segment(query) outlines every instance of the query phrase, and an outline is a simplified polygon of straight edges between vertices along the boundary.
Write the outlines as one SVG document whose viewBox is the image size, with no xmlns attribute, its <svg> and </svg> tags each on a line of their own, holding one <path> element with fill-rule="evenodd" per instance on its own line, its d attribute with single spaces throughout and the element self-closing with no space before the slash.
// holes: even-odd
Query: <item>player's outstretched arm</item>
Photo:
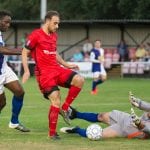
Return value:
<svg viewBox="0 0 150 150">
<path fill-rule="evenodd" d="M 150 138 L 150 125 L 149 124 L 145 124 L 142 130 L 145 134 L 146 132 L 147 138 Z"/>
<path fill-rule="evenodd" d="M 150 103 L 144 101 L 140 99 L 133 96 L 132 92 L 129 92 L 129 98 L 130 102 L 133 106 L 145 111 L 148 111 L 146 112 L 150 111 Z"/>
<path fill-rule="evenodd" d="M 133 94 L 130 90 L 129 95 L 129 100 L 131 104 L 135 107 L 139 108 L 140 103 L 141 101 L 133 96 Z"/>
<path fill-rule="evenodd" d="M 12 49 L 2 46 L 0 46 L 0 53 L 4 54 L 5 55 L 21 55 L 21 51 L 16 49 Z"/>
<path fill-rule="evenodd" d="M 22 79 L 22 83 L 24 83 L 29 79 L 30 75 L 30 73 L 28 65 L 28 56 L 30 52 L 28 49 L 24 48 L 23 47 L 22 54 L 22 63 L 24 72 L 23 75 Z"/>
<path fill-rule="evenodd" d="M 137 128 L 145 133 L 145 138 L 149 138 L 150 136 L 150 125 L 148 121 L 148 123 L 144 121 L 144 122 L 141 120 L 140 119 L 135 113 L 132 107 L 131 110 L 131 116 L 132 120 L 135 125 L 136 127 L 137 125 Z"/>
<path fill-rule="evenodd" d="M 138 127 L 139 126 L 141 122 L 140 118 L 136 115 L 134 110 L 135 109 L 131 108 L 131 117 L 134 124 Z"/>
<path fill-rule="evenodd" d="M 74 64 L 67 63 L 67 62 L 63 60 L 61 56 L 57 53 L 56 56 L 57 60 L 59 63 L 60 64 L 67 68 L 71 69 L 75 69 L 79 70 L 79 69 L 78 65 Z"/>
</svg>

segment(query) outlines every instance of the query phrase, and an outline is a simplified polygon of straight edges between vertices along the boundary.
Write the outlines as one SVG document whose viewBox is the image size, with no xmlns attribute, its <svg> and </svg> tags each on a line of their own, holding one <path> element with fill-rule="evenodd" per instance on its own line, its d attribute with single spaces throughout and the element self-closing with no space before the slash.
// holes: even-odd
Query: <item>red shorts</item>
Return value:
<svg viewBox="0 0 150 150">
<path fill-rule="evenodd" d="M 35 73 L 37 81 L 39 85 L 41 91 L 44 95 L 45 98 L 49 98 L 47 97 L 52 91 L 59 90 L 58 86 L 69 88 L 70 86 L 70 82 L 71 84 L 72 79 L 76 73 L 76 72 L 73 71 L 69 69 L 62 67 L 56 67 L 58 68 L 53 68 L 42 71 L 40 74 Z"/>
</svg>

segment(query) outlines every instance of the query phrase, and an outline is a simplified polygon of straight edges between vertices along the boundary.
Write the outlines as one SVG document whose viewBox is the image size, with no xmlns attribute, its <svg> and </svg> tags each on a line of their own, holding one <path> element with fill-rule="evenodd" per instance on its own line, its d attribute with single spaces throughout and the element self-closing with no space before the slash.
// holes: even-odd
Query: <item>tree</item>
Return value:
<svg viewBox="0 0 150 150">
<path fill-rule="evenodd" d="M 40 0 L 25 0 L 27 1 L 21 0 L 0 0 L 0 9 L 6 9 L 12 12 L 13 16 L 13 19 L 18 20 L 35 20 L 40 18 Z"/>
<path fill-rule="evenodd" d="M 150 19 L 150 0 L 99 0 L 47 0 L 47 6 L 48 10 L 57 10 L 59 13 L 60 11 L 61 19 L 66 20 L 73 20 L 102 19 Z M 40 0 L 0 0 L 0 9 L 6 9 L 6 8 L 11 11 L 13 15 L 13 19 L 18 20 L 40 20 Z"/>
<path fill-rule="evenodd" d="M 135 9 L 135 13 L 133 14 L 133 18 L 138 19 L 150 19 L 150 0 L 138 0 L 137 4 L 138 4 L 136 8 Z"/>
</svg>

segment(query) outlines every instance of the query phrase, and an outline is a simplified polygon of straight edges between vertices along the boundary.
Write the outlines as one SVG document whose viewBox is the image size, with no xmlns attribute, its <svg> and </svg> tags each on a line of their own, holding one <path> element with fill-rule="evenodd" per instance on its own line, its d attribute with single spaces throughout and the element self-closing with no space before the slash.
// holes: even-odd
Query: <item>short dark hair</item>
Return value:
<svg viewBox="0 0 150 150">
<path fill-rule="evenodd" d="M 98 41 L 101 42 L 101 40 L 100 39 L 96 39 L 94 42 L 94 43 Z"/>
<path fill-rule="evenodd" d="M 48 19 L 50 19 L 54 16 L 58 16 L 59 17 L 60 16 L 58 12 L 56 11 L 51 10 L 50 12 L 49 10 L 45 16 L 45 21 Z"/>
<path fill-rule="evenodd" d="M 10 16 L 11 18 L 11 13 L 9 11 L 5 10 L 1 10 L 0 13 L 0 19 L 1 19 L 6 16 Z"/>
</svg>

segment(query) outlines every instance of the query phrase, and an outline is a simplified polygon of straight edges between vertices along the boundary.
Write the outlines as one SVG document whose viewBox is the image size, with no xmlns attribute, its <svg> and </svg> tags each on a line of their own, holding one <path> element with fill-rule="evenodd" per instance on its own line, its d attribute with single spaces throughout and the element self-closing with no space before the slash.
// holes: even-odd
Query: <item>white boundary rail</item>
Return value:
<svg viewBox="0 0 150 150">
<path fill-rule="evenodd" d="M 74 63 L 78 65 L 80 69 L 78 72 L 80 74 L 86 78 L 92 78 L 91 66 L 91 62 L 68 62 L 70 63 Z M 134 63 L 139 64 L 144 64 L 145 66 L 145 70 L 150 72 L 150 62 L 112 62 L 112 66 L 113 64 L 116 65 L 114 64 L 119 65 L 121 65 L 121 76 L 123 76 L 123 71 L 122 73 L 123 68 L 123 64 L 125 64 L 125 63 L 130 65 Z M 10 64 L 14 64 L 15 66 L 15 70 L 17 74 L 20 78 L 21 75 L 22 63 L 21 61 L 9 61 Z M 31 64 L 35 64 L 35 62 L 33 61 L 28 61 L 29 66 Z"/>
</svg>

